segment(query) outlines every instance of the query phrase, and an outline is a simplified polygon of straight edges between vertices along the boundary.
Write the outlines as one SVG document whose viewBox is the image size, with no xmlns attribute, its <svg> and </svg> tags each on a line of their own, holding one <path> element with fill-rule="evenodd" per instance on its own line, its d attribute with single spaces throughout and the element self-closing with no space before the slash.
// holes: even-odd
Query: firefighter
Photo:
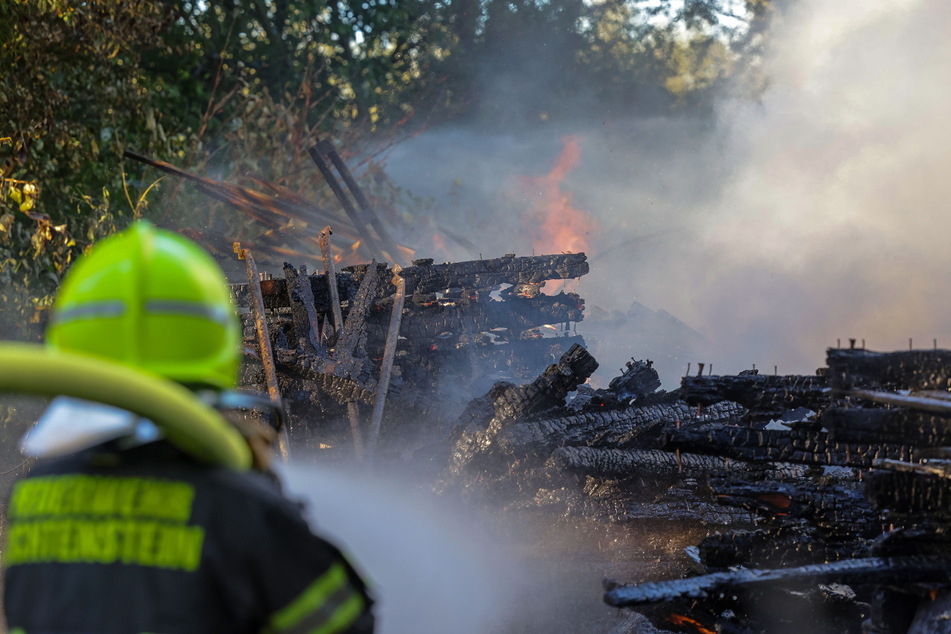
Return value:
<svg viewBox="0 0 951 634">
<path fill-rule="evenodd" d="M 230 468 L 198 459 L 158 425 L 124 412 L 73 399 L 53 404 L 24 442 L 34 455 L 45 456 L 11 489 L 4 545 L 4 608 L 10 633 L 78 632 L 131 633 L 373 632 L 372 602 L 362 581 L 336 547 L 312 533 L 299 505 L 284 497 L 272 478 L 259 470 Z M 46 348 L 122 363 L 131 372 L 140 372 L 182 384 L 204 399 L 234 389 L 240 362 L 241 330 L 224 275 L 211 256 L 186 238 L 139 221 L 126 230 L 100 242 L 72 268 L 64 280 L 51 313 Z"/>
</svg>

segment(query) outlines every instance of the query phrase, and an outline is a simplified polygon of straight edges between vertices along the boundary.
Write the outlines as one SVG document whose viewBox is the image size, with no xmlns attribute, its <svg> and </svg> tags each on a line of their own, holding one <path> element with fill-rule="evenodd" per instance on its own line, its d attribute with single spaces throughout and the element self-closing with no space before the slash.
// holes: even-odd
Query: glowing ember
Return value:
<svg viewBox="0 0 951 634">
<path fill-rule="evenodd" d="M 716 634 L 715 631 L 703 626 L 703 624 L 696 620 L 681 614 L 671 614 L 666 617 L 667 621 L 675 625 L 692 628 L 700 634 Z"/>
<path fill-rule="evenodd" d="M 526 230 L 532 237 L 533 247 L 536 253 L 587 252 L 589 248 L 588 235 L 595 227 L 595 223 L 587 213 L 574 207 L 570 193 L 562 191 L 562 182 L 579 164 L 581 153 L 578 138 L 572 134 L 563 138 L 563 148 L 550 172 L 540 177 L 522 177 L 521 187 L 532 202 L 523 222 Z"/>
</svg>

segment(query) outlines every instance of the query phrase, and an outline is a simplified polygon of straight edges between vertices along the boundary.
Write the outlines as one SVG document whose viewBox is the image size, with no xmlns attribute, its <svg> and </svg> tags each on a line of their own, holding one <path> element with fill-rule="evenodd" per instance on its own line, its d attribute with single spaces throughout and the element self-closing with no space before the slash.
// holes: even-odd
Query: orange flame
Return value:
<svg viewBox="0 0 951 634">
<path fill-rule="evenodd" d="M 533 247 L 537 253 L 586 252 L 589 248 L 588 235 L 595 227 L 595 223 L 588 213 L 573 206 L 571 194 L 562 190 L 562 182 L 580 163 L 581 151 L 578 136 L 568 135 L 562 139 L 564 145 L 550 172 L 539 177 L 522 177 L 523 191 L 532 198 L 533 202 L 523 221 L 529 234 L 533 236 Z"/>
<path fill-rule="evenodd" d="M 666 618 L 667 621 L 675 625 L 695 628 L 694 629 L 700 634 L 716 634 L 715 631 L 708 628 L 698 621 L 684 615 L 678 614 L 669 614 Z"/>
</svg>

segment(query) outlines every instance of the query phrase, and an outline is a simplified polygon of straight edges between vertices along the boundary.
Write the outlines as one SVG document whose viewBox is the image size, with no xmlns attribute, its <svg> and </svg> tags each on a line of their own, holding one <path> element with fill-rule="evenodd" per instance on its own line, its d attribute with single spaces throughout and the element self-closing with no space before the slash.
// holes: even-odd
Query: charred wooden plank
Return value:
<svg viewBox="0 0 951 634">
<path fill-rule="evenodd" d="M 828 432 L 816 432 L 804 429 L 784 430 L 758 430 L 740 427 L 730 427 L 703 431 L 686 429 L 668 430 L 665 437 L 664 447 L 670 449 L 678 448 L 699 453 L 710 453 L 741 459 L 757 461 L 776 461 L 833 466 L 871 467 L 876 459 L 909 460 L 913 454 L 914 448 L 908 445 L 880 443 L 862 444 L 840 443 L 831 439 Z"/>
<path fill-rule="evenodd" d="M 309 381 L 323 394 L 329 396 L 338 403 L 346 403 L 352 401 L 357 401 L 367 404 L 372 404 L 375 399 L 374 385 L 367 386 L 356 379 L 333 373 L 333 364 L 324 359 L 309 355 L 302 355 L 290 350 L 278 350 L 276 356 L 277 365 L 283 375 Z M 366 380 L 370 375 L 361 377 Z"/>
<path fill-rule="evenodd" d="M 367 334 L 366 319 L 371 307 L 373 298 L 385 267 L 375 264 L 368 268 L 368 273 L 362 280 L 357 294 L 344 322 L 341 334 L 334 349 L 333 358 L 333 373 L 356 380 L 369 388 L 371 372 L 369 360 L 366 356 L 365 346 Z"/>
<path fill-rule="evenodd" d="M 751 514 L 735 509 L 725 508 L 709 502 L 697 500 L 668 500 L 656 503 L 632 501 L 628 499 L 614 503 L 609 510 L 600 509 L 600 512 L 606 513 L 609 521 L 616 523 L 624 523 L 642 520 L 674 522 L 697 522 L 708 526 L 725 527 L 733 527 L 751 525 L 755 520 Z M 605 501 L 598 501 L 601 507 L 606 507 Z"/>
<path fill-rule="evenodd" d="M 723 476 L 735 476 L 759 470 L 749 462 L 714 456 L 685 453 L 680 454 L 659 450 L 631 450 L 585 447 L 564 447 L 553 450 L 548 462 L 559 470 L 606 478 L 621 478 L 637 476 L 672 478 L 688 478 Z M 800 477 L 805 476 L 806 468 L 796 469 L 790 465 L 789 474 L 797 473 Z"/>
<path fill-rule="evenodd" d="M 816 528 L 793 526 L 721 533 L 708 536 L 701 541 L 698 547 L 701 561 L 710 568 L 721 569 L 740 565 L 772 568 L 797 566 L 843 560 L 851 558 L 869 556 L 869 545 L 867 541 L 855 539 L 831 540 L 824 535 L 817 534 Z"/>
<path fill-rule="evenodd" d="M 567 394 L 589 378 L 598 366 L 597 361 L 581 345 L 573 345 L 556 364 L 550 365 L 541 375 L 528 385 L 517 387 L 505 387 L 498 394 L 494 401 L 494 418 L 501 421 L 512 421 L 563 405 Z"/>
<path fill-rule="evenodd" d="M 551 365 L 531 383 L 520 387 L 506 382 L 500 382 L 493 386 L 485 396 L 473 400 L 458 421 L 452 449 L 452 471 L 456 474 L 474 462 L 483 463 L 480 459 L 498 453 L 503 454 L 491 462 L 503 464 L 511 454 L 503 449 L 496 441 L 499 432 L 511 421 L 564 405 L 565 397 L 592 374 L 599 367 L 597 362 L 581 345 L 573 345 L 556 364 Z"/>
<path fill-rule="evenodd" d="M 768 569 L 742 569 L 677 580 L 618 587 L 605 592 L 604 599 L 607 604 L 616 607 L 630 607 L 682 598 L 703 599 L 722 593 L 731 593 L 738 589 L 758 586 L 782 584 L 787 587 L 800 587 L 828 581 L 841 583 L 898 584 L 910 582 L 951 582 L 951 557 L 912 557 L 849 559 L 830 563 L 808 565 L 792 568 Z"/>
<path fill-rule="evenodd" d="M 951 480 L 930 475 L 910 472 L 876 470 L 867 478 L 866 494 L 875 508 L 889 511 L 889 517 L 900 516 L 921 517 L 926 516 L 936 521 L 951 522 Z"/>
<path fill-rule="evenodd" d="M 457 340 L 467 332 L 477 333 L 504 328 L 511 339 L 517 339 L 522 332 L 548 324 L 560 324 L 581 321 L 584 315 L 584 301 L 577 294 L 562 294 L 552 296 L 541 295 L 534 298 L 514 298 L 504 301 L 485 301 L 461 303 L 434 303 L 428 306 L 407 306 L 402 333 L 411 344 L 428 345 L 438 337 L 448 337 Z M 385 339 L 385 321 L 378 318 L 372 326 L 369 335 L 372 342 Z"/>
<path fill-rule="evenodd" d="M 404 268 L 402 274 L 406 280 L 408 294 L 441 292 L 451 288 L 486 289 L 502 284 L 538 284 L 551 280 L 579 278 L 589 272 L 586 253 L 528 256 L 517 257 L 513 255 L 494 259 L 437 264 L 428 263 Z M 365 269 L 365 264 L 344 268 L 359 280 Z"/>
<path fill-rule="evenodd" d="M 734 403 L 723 402 L 704 409 L 702 413 L 682 401 L 650 406 L 634 406 L 619 410 L 607 410 L 531 422 L 517 423 L 510 426 L 501 434 L 499 441 L 507 446 L 528 451 L 541 452 L 550 451 L 560 446 L 582 445 L 623 449 L 627 448 L 644 447 L 644 438 L 652 433 L 659 436 L 661 430 L 677 423 L 688 425 L 715 425 L 735 423 L 745 415 L 746 409 Z"/>
<path fill-rule="evenodd" d="M 909 389 L 932 390 L 947 390 L 951 385 L 951 350 L 918 350 L 884 353 L 858 349 L 828 349 L 827 354 L 828 375 L 831 387 L 842 389 L 857 387 L 868 389 L 892 390 Z"/>
<path fill-rule="evenodd" d="M 734 401 L 743 405 L 753 412 L 762 412 L 768 414 L 778 414 L 786 410 L 803 407 L 818 411 L 832 402 L 832 397 L 827 390 L 827 379 L 822 376 L 771 376 L 756 374 L 722 376 L 687 376 L 682 378 L 681 391 L 684 399 L 693 404 L 707 405 L 724 400 Z"/>
<path fill-rule="evenodd" d="M 287 284 L 285 279 L 275 278 L 260 282 L 265 307 L 270 310 L 288 307 L 290 303 L 287 295 Z M 315 308 L 318 313 L 332 313 L 333 304 L 330 291 L 324 274 L 313 274 L 308 276 L 311 285 Z M 359 281 L 349 274 L 338 273 L 334 276 L 337 283 L 339 301 L 343 302 L 348 301 L 354 297 L 359 287 Z M 232 284 L 231 289 L 239 306 L 247 304 L 247 284 Z"/>
<path fill-rule="evenodd" d="M 306 269 L 302 266 L 300 272 L 290 264 L 285 262 L 283 266 L 297 342 L 297 348 L 300 352 L 308 354 L 318 354 L 318 350 L 323 352 L 320 340 L 319 328 L 313 298 L 311 287 L 307 280 Z"/>
<path fill-rule="evenodd" d="M 607 389 L 614 394 L 618 400 L 622 400 L 644 396 L 655 392 L 661 385 L 659 375 L 653 367 L 652 361 L 636 360 L 632 358 L 627 364 L 621 375 L 611 380 Z"/>
<path fill-rule="evenodd" d="M 825 529 L 827 535 L 833 534 L 843 537 L 849 535 L 861 535 L 870 538 L 881 533 L 884 528 L 878 514 L 867 501 L 860 487 L 828 484 L 815 485 L 805 481 L 795 483 L 771 481 L 748 482 L 722 479 L 712 479 L 711 484 L 721 504 L 748 509 L 769 520 L 780 522 L 796 521 L 803 519 L 814 525 Z"/>
<path fill-rule="evenodd" d="M 941 415 L 918 411 L 906 408 L 876 408 L 854 407 L 850 408 L 832 407 L 823 412 L 819 418 L 819 423 L 828 430 L 831 438 L 837 442 L 869 443 L 873 442 L 902 443 L 920 447 L 951 445 L 951 418 Z"/>
</svg>

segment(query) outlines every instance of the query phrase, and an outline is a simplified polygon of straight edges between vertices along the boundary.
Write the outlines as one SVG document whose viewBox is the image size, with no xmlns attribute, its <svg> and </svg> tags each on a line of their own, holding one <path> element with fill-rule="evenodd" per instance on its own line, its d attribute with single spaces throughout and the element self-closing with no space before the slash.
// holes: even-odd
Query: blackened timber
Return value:
<svg viewBox="0 0 951 634">
<path fill-rule="evenodd" d="M 581 345 L 574 345 L 554 364 L 550 365 L 532 382 L 521 387 L 507 382 L 498 382 L 483 396 L 472 400 L 457 422 L 454 432 L 455 439 L 451 452 L 452 463 L 450 469 L 455 474 L 474 465 L 476 470 L 485 470 L 490 462 L 496 467 L 507 463 L 510 453 L 497 451 L 501 447 L 496 441 L 498 434 L 508 424 L 523 417 L 527 418 L 544 411 L 563 406 L 567 394 L 586 381 L 598 367 L 597 361 Z"/>
<path fill-rule="evenodd" d="M 372 305 L 372 299 L 376 292 L 383 266 L 374 264 L 370 269 L 372 274 L 365 275 L 343 326 L 342 332 L 334 348 L 332 357 L 316 370 L 353 380 L 357 385 L 368 390 L 373 390 L 376 386 L 372 364 L 365 351 L 366 335 L 366 319 Z"/>
<path fill-rule="evenodd" d="M 316 322 L 317 318 L 310 285 L 307 280 L 306 269 L 302 266 L 300 272 L 286 261 L 283 266 L 297 341 L 297 349 L 303 353 L 316 354 L 320 344 L 320 337 Z"/>
<path fill-rule="evenodd" d="M 751 524 L 755 518 L 747 512 L 723 507 L 707 502 L 692 500 L 663 501 L 658 503 L 638 502 L 627 499 L 611 505 L 602 500 L 596 500 L 600 509 L 600 514 L 590 513 L 595 516 L 605 516 L 614 523 L 634 522 L 639 520 L 681 522 L 699 522 L 707 525 L 727 527 L 733 527 Z"/>
<path fill-rule="evenodd" d="M 785 567 L 822 563 L 869 555 L 869 543 L 864 540 L 849 539 L 831 540 L 824 536 L 819 536 L 813 527 L 785 526 L 746 531 L 735 531 L 711 535 L 703 539 L 698 545 L 701 562 L 710 568 L 721 569 L 734 566 Z"/>
<path fill-rule="evenodd" d="M 819 417 L 820 424 L 828 430 L 831 438 L 839 442 L 868 443 L 874 442 L 903 443 L 921 447 L 929 447 L 951 445 L 951 417 L 903 408 L 848 408 L 834 407 L 826 410 Z"/>
<path fill-rule="evenodd" d="M 534 298 L 514 298 L 503 301 L 470 302 L 464 305 L 407 306 L 404 326 L 401 334 L 408 339 L 410 346 L 414 343 L 425 345 L 438 336 L 452 336 L 457 338 L 466 331 L 478 333 L 498 328 L 506 328 L 514 339 L 521 332 L 547 324 L 561 324 L 579 321 L 583 318 L 584 300 L 574 294 L 560 294 L 553 296 L 538 296 Z M 373 325 L 369 334 L 371 347 L 385 338 L 385 324 L 381 322 Z"/>
<path fill-rule="evenodd" d="M 366 217 L 366 211 L 357 208 L 346 194 L 327 162 L 328 153 L 337 153 L 329 141 L 324 140 L 307 150 L 325 181 L 331 189 L 362 238 L 370 249 L 374 258 L 390 259 L 385 245 L 378 241 L 377 236 L 371 231 L 371 226 L 375 227 L 378 223 L 370 223 Z"/>
<path fill-rule="evenodd" d="M 951 577 L 951 558 L 941 557 L 912 556 L 908 557 L 848 559 L 836 562 L 777 569 L 742 569 L 676 580 L 617 587 L 606 592 L 604 599 L 607 604 L 616 607 L 632 607 L 682 598 L 703 599 L 722 593 L 730 593 L 745 587 L 782 584 L 788 587 L 810 585 L 822 582 L 877 584 L 901 584 L 911 582 L 948 582 Z"/>
<path fill-rule="evenodd" d="M 619 478 L 635 476 L 649 476 L 665 478 L 704 478 L 708 477 L 749 475 L 753 473 L 763 478 L 782 477 L 807 477 L 807 468 L 799 465 L 772 465 L 769 470 L 748 462 L 723 457 L 686 453 L 679 454 L 660 450 L 643 450 L 601 449 L 590 447 L 562 447 L 554 450 L 549 459 L 551 465 L 565 471 L 606 478 Z"/>
<path fill-rule="evenodd" d="M 632 358 L 627 364 L 621 375 L 611 380 L 608 387 L 609 391 L 613 392 L 618 400 L 641 397 L 655 392 L 661 385 L 658 372 L 653 368 L 652 361 L 636 360 Z"/>
<path fill-rule="evenodd" d="M 804 481 L 795 483 L 771 481 L 748 482 L 722 479 L 712 479 L 711 484 L 719 503 L 747 509 L 764 518 L 781 523 L 802 519 L 827 530 L 828 534 L 835 534 L 843 537 L 860 533 L 867 537 L 872 537 L 881 533 L 884 528 L 878 516 L 866 499 L 861 488 L 857 486 L 814 485 Z"/>
<path fill-rule="evenodd" d="M 580 321 L 584 318 L 584 300 L 575 293 L 560 293 L 552 296 L 540 295 L 532 298 L 522 297 L 510 297 L 503 301 L 438 302 L 434 301 L 428 305 L 406 304 L 407 319 L 405 336 L 412 341 L 430 339 L 444 332 L 460 334 L 466 327 L 475 333 L 496 328 L 506 328 L 515 336 L 522 331 L 548 324 L 561 324 Z M 266 308 L 272 309 L 290 306 L 285 279 L 273 279 L 260 282 Z M 332 314 L 332 303 L 324 275 L 311 275 L 310 279 L 316 313 Z M 363 273 L 357 278 L 340 272 L 337 276 L 339 297 L 344 302 L 354 297 Z M 239 304 L 246 303 L 246 285 L 236 285 L 232 287 Z M 384 338 L 385 326 L 382 319 L 374 338 Z"/>
<path fill-rule="evenodd" d="M 648 406 L 634 406 L 621 410 L 606 410 L 530 422 L 522 422 L 511 425 L 501 433 L 499 441 L 509 447 L 538 452 L 550 451 L 560 446 L 581 445 L 622 449 L 644 447 L 644 437 L 653 432 L 659 437 L 660 429 L 680 423 L 691 425 L 718 425 L 738 422 L 746 413 L 745 408 L 734 403 L 722 402 L 705 409 L 699 415 L 696 409 L 680 400 L 673 403 Z"/>
<path fill-rule="evenodd" d="M 752 411 L 758 411 L 768 413 L 778 413 L 799 407 L 805 407 L 816 410 L 831 403 L 832 397 L 826 390 L 828 381 L 823 376 L 803 375 L 777 376 L 772 375 L 746 374 L 747 375 L 701 376 L 687 376 L 682 378 L 681 389 L 684 399 L 691 403 L 702 405 L 707 405 L 724 400 L 734 401 L 743 405 Z"/>
<path fill-rule="evenodd" d="M 486 289 L 502 284 L 538 284 L 551 280 L 579 278 L 589 272 L 586 253 L 528 256 L 508 256 L 494 259 L 411 266 L 403 269 L 401 275 L 406 278 L 407 294 L 442 292 L 449 288 Z M 343 272 L 352 272 L 356 278 L 362 277 L 366 264 L 343 268 Z"/>
<path fill-rule="evenodd" d="M 525 386 L 503 390 L 495 402 L 495 418 L 504 421 L 511 421 L 547 409 L 563 405 L 567 394 L 589 378 L 598 367 L 597 361 L 581 345 L 573 345 L 562 357 L 557 364 L 552 364 L 533 382 Z"/>
<path fill-rule="evenodd" d="M 947 390 L 951 385 L 951 350 L 916 350 L 885 353 L 856 349 L 828 349 L 827 354 L 828 376 L 832 387 L 843 389 L 855 387 L 877 390 L 897 390 L 902 389 L 925 390 Z"/>
<path fill-rule="evenodd" d="M 831 466 L 872 467 L 875 460 L 880 459 L 909 460 L 913 454 L 913 446 L 883 443 L 857 444 L 836 442 L 825 432 L 817 432 L 805 429 L 783 430 L 756 430 L 743 427 L 731 427 L 709 430 L 668 430 L 663 448 L 675 449 L 729 456 L 734 458 L 757 461 L 780 461 Z"/>
<path fill-rule="evenodd" d="M 283 308 L 290 305 L 287 294 L 286 279 L 275 278 L 268 280 L 262 280 L 260 284 L 265 306 L 269 309 Z M 324 273 L 309 275 L 315 306 L 318 313 L 332 313 L 332 301 Z M 354 297 L 359 287 L 359 281 L 354 279 L 351 274 L 337 273 L 336 278 L 340 302 L 348 301 Z M 246 303 L 247 288 L 245 284 L 234 284 L 231 289 L 240 305 Z"/>
<path fill-rule="evenodd" d="M 930 475 L 898 471 L 875 471 L 868 477 L 866 485 L 867 495 L 876 508 L 889 511 L 889 515 L 920 517 L 926 516 L 945 523 L 951 522 L 951 480 Z"/>
</svg>

